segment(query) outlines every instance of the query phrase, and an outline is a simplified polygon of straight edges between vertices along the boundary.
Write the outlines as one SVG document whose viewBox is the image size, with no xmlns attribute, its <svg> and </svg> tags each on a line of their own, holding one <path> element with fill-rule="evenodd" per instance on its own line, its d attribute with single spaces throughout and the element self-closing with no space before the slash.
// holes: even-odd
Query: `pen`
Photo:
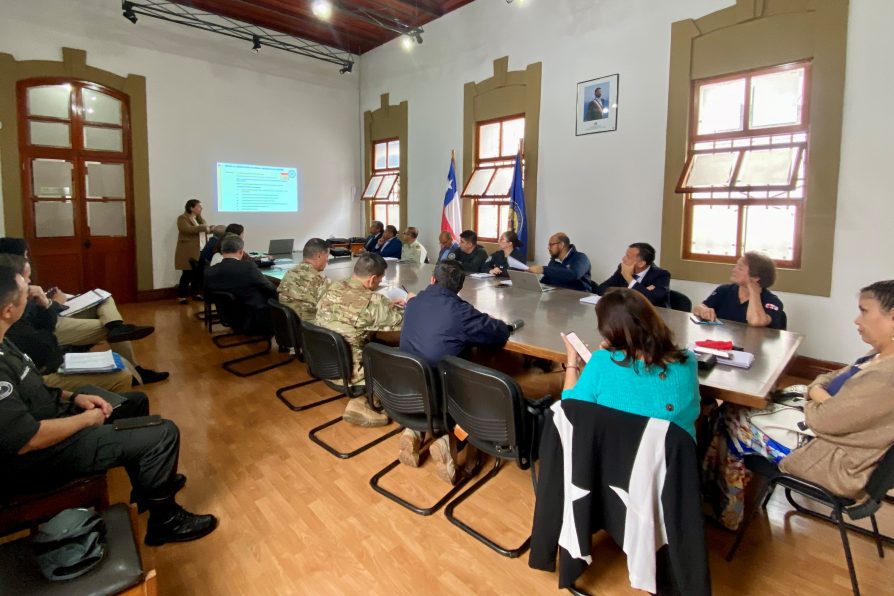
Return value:
<svg viewBox="0 0 894 596">
<path fill-rule="evenodd" d="M 402 284 L 400 286 L 402 290 L 409 294 L 409 292 L 406 287 Z"/>
</svg>

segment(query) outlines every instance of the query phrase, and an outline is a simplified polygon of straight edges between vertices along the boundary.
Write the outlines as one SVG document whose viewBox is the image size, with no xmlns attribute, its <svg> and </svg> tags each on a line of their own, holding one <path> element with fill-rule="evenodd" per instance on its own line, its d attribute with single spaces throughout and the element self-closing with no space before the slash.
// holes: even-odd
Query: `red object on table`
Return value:
<svg viewBox="0 0 894 596">
<path fill-rule="evenodd" d="M 696 346 L 720 350 L 728 351 L 733 349 L 733 341 L 706 340 L 695 341 Z"/>
</svg>

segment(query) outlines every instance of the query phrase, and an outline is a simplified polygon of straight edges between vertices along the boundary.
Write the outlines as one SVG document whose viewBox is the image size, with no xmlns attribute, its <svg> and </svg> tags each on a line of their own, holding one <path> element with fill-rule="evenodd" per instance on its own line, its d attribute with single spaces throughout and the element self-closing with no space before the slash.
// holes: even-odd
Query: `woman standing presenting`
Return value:
<svg viewBox="0 0 894 596">
<path fill-rule="evenodd" d="M 193 275 L 190 259 L 198 259 L 200 251 L 206 241 L 206 233 L 210 231 L 210 227 L 201 216 L 202 210 L 202 204 L 199 200 L 192 199 L 185 202 L 185 212 L 177 218 L 178 240 L 175 255 L 175 269 L 182 271 L 178 289 L 178 297 L 181 304 L 187 304 L 191 285 L 193 297 L 198 299 L 198 290 Z"/>
</svg>

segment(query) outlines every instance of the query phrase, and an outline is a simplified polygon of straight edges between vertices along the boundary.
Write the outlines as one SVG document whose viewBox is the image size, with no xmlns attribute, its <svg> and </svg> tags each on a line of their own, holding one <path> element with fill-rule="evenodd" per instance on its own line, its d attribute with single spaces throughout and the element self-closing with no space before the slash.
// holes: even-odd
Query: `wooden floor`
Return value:
<svg viewBox="0 0 894 596">
<path fill-rule="evenodd" d="M 336 459 L 308 440 L 307 430 L 342 413 L 343 399 L 300 414 L 289 411 L 274 395 L 275 388 L 307 378 L 303 365 L 295 363 L 243 380 L 221 370 L 220 361 L 248 352 L 248 348 L 217 349 L 194 314 L 198 304 L 149 303 L 122 307 L 128 322 L 156 325 L 156 333 L 136 345 L 143 366 L 171 372 L 171 380 L 147 387 L 153 411 L 177 422 L 182 434 L 180 469 L 189 479 L 179 499 L 190 511 L 215 513 L 222 520 L 218 531 L 198 542 L 143 549 L 147 565 L 157 568 L 161 594 L 504 594 L 547 594 L 557 592 L 557 575 L 528 568 L 526 556 L 512 560 L 500 556 L 450 524 L 441 511 L 430 517 L 417 516 L 372 491 L 368 479 L 396 457 L 397 436 L 347 462 Z M 837 528 L 793 514 L 780 493 L 772 499 L 767 516 L 758 515 L 733 564 L 721 558 L 733 536 L 715 527 L 708 526 L 711 570 L 715 594 L 849 594 L 850 585 Z M 506 465 L 499 476 L 456 512 L 505 545 L 517 546 L 528 533 L 534 504 L 529 474 Z M 624 554 L 610 539 L 598 536 L 593 565 L 579 583 L 593 594 L 630 594 Z M 894 550 L 887 549 L 888 558 L 880 561 L 870 540 L 854 536 L 851 541 L 863 594 L 894 594 Z M 431 502 L 446 486 L 435 479 L 428 465 L 417 471 L 399 467 L 388 485 L 414 498 Z M 350 428 L 345 432 L 334 431 L 327 436 L 342 447 L 357 443 L 381 431 Z M 112 479 L 112 501 L 126 500 L 130 488 L 122 470 L 115 470 Z M 894 535 L 894 507 L 888 506 L 880 517 L 881 530 Z M 302 401 L 328 392 L 308 389 L 295 396 Z"/>
</svg>

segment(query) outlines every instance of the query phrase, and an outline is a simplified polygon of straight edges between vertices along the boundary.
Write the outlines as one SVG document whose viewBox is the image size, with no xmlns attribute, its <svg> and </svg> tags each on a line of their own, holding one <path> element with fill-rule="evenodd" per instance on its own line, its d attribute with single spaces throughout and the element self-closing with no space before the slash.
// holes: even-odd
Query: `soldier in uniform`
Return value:
<svg viewBox="0 0 894 596">
<path fill-rule="evenodd" d="M 217 527 L 217 519 L 212 515 L 197 515 L 188 512 L 176 503 L 174 495 L 185 483 L 185 477 L 176 473 L 179 454 L 179 430 L 173 422 L 165 420 L 154 426 L 118 430 L 108 422 L 148 414 L 148 399 L 143 393 L 124 393 L 122 403 L 114 408 L 109 402 L 97 395 L 75 393 L 46 386 L 32 361 L 6 337 L 8 329 L 23 315 L 29 290 L 23 277 L 11 268 L 0 265 L 0 487 L 18 492 L 46 489 L 86 474 L 101 472 L 116 466 L 125 466 L 133 487 L 132 498 L 142 510 L 147 508 L 150 512 L 145 543 L 153 547 L 169 542 L 195 540 L 208 534 Z"/>
<path fill-rule="evenodd" d="M 373 331 L 399 331 L 403 320 L 403 305 L 399 302 L 393 302 L 383 295 L 375 292 L 384 277 L 387 263 L 380 255 L 373 253 L 363 253 L 356 261 L 351 279 L 332 283 L 317 304 L 317 325 L 337 332 L 343 336 L 351 348 L 352 358 L 352 370 L 351 387 L 364 386 L 364 374 L 362 366 L 362 349 L 370 341 Z M 360 396 L 349 400 L 343 416 L 344 421 L 360 426 L 385 426 L 388 422 L 387 416 L 375 411 L 368 405 L 366 397 Z"/>
<path fill-rule="evenodd" d="M 403 246 L 402 245 L 401 261 L 410 261 L 418 263 L 424 263 L 427 257 L 427 252 L 424 246 L 417 240 L 418 236 L 418 228 L 410 226 L 406 230 L 402 236 Z"/>
<path fill-rule="evenodd" d="M 283 278 L 278 288 L 279 302 L 288 306 L 297 313 L 301 321 L 314 322 L 316 317 L 317 304 L 323 294 L 329 286 L 330 282 L 323 273 L 329 258 L 329 243 L 319 238 L 312 238 L 305 245 L 303 249 L 303 261 L 287 272 Z"/>
</svg>

